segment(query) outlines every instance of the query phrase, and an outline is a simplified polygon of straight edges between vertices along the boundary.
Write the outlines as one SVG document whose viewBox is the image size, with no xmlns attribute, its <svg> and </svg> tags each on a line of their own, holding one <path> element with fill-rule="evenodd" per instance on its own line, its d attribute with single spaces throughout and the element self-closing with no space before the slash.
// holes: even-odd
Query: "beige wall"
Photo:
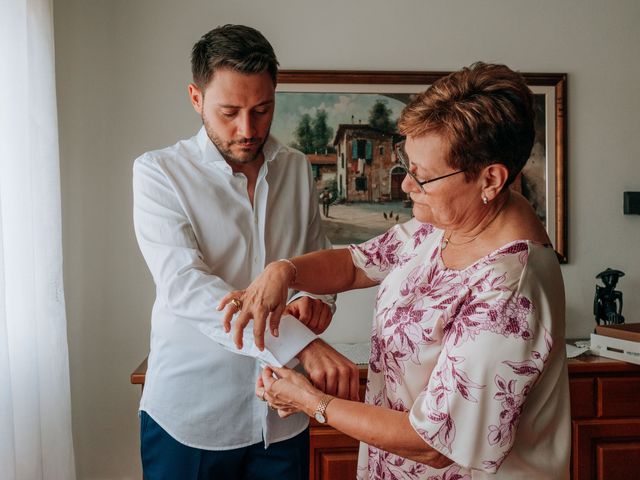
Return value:
<svg viewBox="0 0 640 480">
<path fill-rule="evenodd" d="M 628 321 L 640 321 L 640 216 L 622 216 L 622 191 L 640 189 L 640 137 L 638 117 L 640 98 L 637 91 L 640 3 L 636 1 L 563 0 L 525 1 L 329 0 L 319 1 L 110 0 L 55 0 L 55 34 L 60 128 L 66 293 L 68 310 L 75 445 L 79 479 L 140 479 L 136 412 L 139 390 L 128 384 L 128 375 L 147 352 L 150 309 L 154 293 L 151 279 L 137 249 L 131 225 L 131 160 L 146 150 L 165 146 L 194 133 L 200 122 L 188 103 L 185 86 L 189 80 L 189 50 L 199 36 L 214 26 L 226 23 L 245 23 L 259 28 L 272 42 L 285 69 L 453 70 L 477 60 L 503 62 L 514 68 L 532 72 L 567 72 L 569 76 L 569 264 L 563 267 L 568 299 L 568 337 L 586 336 L 592 328 L 591 309 L 596 273 L 608 266 L 627 272 L 621 282 Z M 373 291 L 342 296 L 338 318 L 325 336 L 334 341 L 360 341 L 368 338 Z"/>
</svg>

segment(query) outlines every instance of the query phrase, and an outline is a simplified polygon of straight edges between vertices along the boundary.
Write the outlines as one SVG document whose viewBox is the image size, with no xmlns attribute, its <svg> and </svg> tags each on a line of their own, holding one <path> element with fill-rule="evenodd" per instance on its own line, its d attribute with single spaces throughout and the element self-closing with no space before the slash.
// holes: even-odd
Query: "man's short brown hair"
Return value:
<svg viewBox="0 0 640 480">
<path fill-rule="evenodd" d="M 533 96 L 522 75 L 503 65 L 478 62 L 438 80 L 424 92 L 418 95 L 403 111 L 399 121 L 400 132 L 406 136 L 418 137 L 431 133 L 442 134 L 449 144 L 448 164 L 453 168 L 466 170 L 467 178 L 475 178 L 483 167 L 496 163 L 504 164 L 509 170 L 507 185 L 511 183 L 522 169 L 529 158 L 535 135 Z"/>
<path fill-rule="evenodd" d="M 200 89 L 204 89 L 214 75 L 215 70 L 225 68 L 246 74 L 256 74 L 268 71 L 275 86 L 277 82 L 278 61 L 271 45 L 268 41 L 258 30 L 242 25 L 232 25 L 228 24 L 214 29 L 202 36 L 192 49 L 191 62 L 193 81 Z"/>
</svg>

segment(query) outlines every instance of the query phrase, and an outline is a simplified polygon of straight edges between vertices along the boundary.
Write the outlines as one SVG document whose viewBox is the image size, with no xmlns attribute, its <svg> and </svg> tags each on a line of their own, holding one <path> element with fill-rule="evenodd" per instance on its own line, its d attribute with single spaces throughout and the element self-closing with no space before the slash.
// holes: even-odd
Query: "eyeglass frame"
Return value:
<svg viewBox="0 0 640 480">
<path fill-rule="evenodd" d="M 408 175 L 414 180 L 422 192 L 422 193 L 426 194 L 427 193 L 424 188 L 424 185 L 461 173 L 468 171 L 463 169 L 447 174 L 432 179 L 424 180 L 419 180 L 417 176 L 410 170 L 410 163 L 408 158 L 403 148 L 405 143 L 406 142 L 402 141 L 397 144 L 394 149 L 396 155 L 400 162 L 401 167 L 405 170 Z"/>
</svg>

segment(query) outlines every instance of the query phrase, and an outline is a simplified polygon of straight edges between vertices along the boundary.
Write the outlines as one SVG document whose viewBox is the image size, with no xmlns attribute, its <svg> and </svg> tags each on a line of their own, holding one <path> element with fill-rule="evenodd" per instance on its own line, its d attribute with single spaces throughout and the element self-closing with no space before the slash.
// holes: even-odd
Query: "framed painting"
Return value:
<svg viewBox="0 0 640 480">
<path fill-rule="evenodd" d="M 334 245 L 359 243 L 384 232 L 393 225 L 411 219 L 411 203 L 400 187 L 404 174 L 395 157 L 393 146 L 403 138 L 396 132 L 396 122 L 402 110 L 415 94 L 424 90 L 436 80 L 450 72 L 312 71 L 280 70 L 276 96 L 276 110 L 271 131 L 281 141 L 306 153 L 312 165 L 325 231 Z M 536 136 L 530 159 L 513 186 L 529 200 L 546 229 L 561 262 L 567 263 L 567 195 L 566 188 L 567 76 L 562 73 L 551 74 L 523 73 L 535 96 L 536 120 Z"/>
</svg>

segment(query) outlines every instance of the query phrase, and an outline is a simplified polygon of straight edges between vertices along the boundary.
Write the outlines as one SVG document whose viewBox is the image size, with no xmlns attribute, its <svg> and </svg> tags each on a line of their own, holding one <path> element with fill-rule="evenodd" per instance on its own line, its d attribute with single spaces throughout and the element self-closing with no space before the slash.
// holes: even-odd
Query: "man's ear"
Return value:
<svg viewBox="0 0 640 480">
<path fill-rule="evenodd" d="M 509 171 L 505 165 L 498 163 L 492 164 L 484 168 L 481 174 L 482 180 L 482 191 L 483 195 L 489 201 L 493 200 L 502 190 L 507 181 L 509 175 Z"/>
<path fill-rule="evenodd" d="M 202 115 L 204 100 L 204 92 L 200 90 L 198 86 L 191 82 L 188 86 L 188 91 L 190 100 L 196 112 Z"/>
</svg>

